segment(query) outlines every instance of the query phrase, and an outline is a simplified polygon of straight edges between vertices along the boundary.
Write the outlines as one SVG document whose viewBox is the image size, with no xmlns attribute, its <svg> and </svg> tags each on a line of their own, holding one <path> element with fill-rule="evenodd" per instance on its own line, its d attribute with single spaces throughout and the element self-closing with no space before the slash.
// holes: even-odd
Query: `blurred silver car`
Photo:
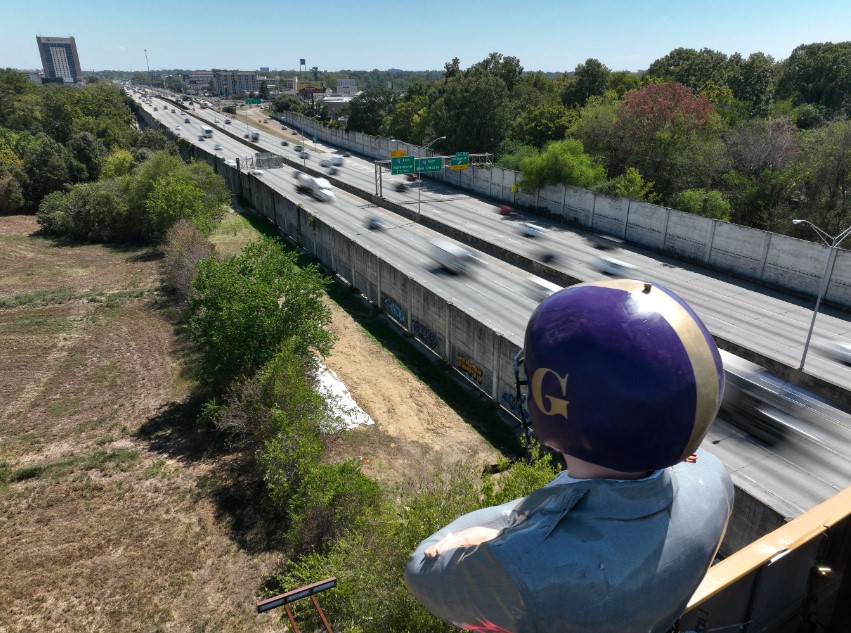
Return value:
<svg viewBox="0 0 851 633">
<path fill-rule="evenodd" d="M 631 276 L 636 272 L 636 267 L 623 261 L 608 257 L 598 257 L 593 261 L 592 266 L 596 271 L 606 275 L 622 278 Z"/>
<path fill-rule="evenodd" d="M 851 365 L 851 343 L 837 340 L 818 340 L 813 342 L 813 347 L 822 355 L 837 361 L 846 365 Z"/>
</svg>

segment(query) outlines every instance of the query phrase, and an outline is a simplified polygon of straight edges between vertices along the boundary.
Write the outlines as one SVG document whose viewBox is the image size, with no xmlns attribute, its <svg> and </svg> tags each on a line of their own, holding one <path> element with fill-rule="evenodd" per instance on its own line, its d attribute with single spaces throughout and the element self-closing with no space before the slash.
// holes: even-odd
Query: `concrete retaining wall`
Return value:
<svg viewBox="0 0 851 633">
<path fill-rule="evenodd" d="M 827 255 L 827 248 L 820 244 L 718 221 L 651 204 L 612 198 L 574 187 L 548 187 L 533 194 L 511 191 L 512 187 L 519 179 L 519 173 L 497 167 L 449 171 L 426 175 L 455 186 L 511 204 L 539 209 L 591 230 L 609 234 L 640 245 L 793 293 L 816 297 Z M 402 142 L 329 128 L 310 118 L 290 113 L 280 113 L 276 117 L 312 136 L 375 159 L 387 159 L 393 149 L 406 149 L 410 156 L 433 156 L 433 152 Z M 824 301 L 851 309 L 851 252 L 840 251 Z M 781 249 L 771 252 L 775 240 L 785 241 Z"/>
</svg>

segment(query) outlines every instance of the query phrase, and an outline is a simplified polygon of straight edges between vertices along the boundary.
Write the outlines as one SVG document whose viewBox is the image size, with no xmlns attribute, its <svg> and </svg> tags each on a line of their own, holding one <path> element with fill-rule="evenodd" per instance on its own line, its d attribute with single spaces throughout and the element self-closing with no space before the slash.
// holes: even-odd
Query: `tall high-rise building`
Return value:
<svg viewBox="0 0 851 633">
<path fill-rule="evenodd" d="M 61 79 L 66 83 L 78 83 L 82 81 L 82 70 L 80 64 L 76 45 L 74 37 L 45 37 L 37 36 L 37 42 L 43 66 L 44 76 L 48 79 Z"/>
</svg>

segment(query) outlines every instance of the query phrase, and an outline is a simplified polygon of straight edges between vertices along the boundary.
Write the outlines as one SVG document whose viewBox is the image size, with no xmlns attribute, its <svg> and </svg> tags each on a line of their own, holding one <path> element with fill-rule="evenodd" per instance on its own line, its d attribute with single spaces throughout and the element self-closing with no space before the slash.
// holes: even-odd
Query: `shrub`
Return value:
<svg viewBox="0 0 851 633">
<path fill-rule="evenodd" d="M 180 219 L 167 233 L 164 241 L 163 250 L 164 256 L 161 267 L 163 279 L 163 285 L 166 291 L 172 293 L 179 304 L 186 304 L 189 299 L 198 262 L 211 256 L 213 252 L 213 246 L 201 232 L 191 223 L 185 219 Z"/>
<path fill-rule="evenodd" d="M 193 283 L 195 293 L 190 300 L 190 335 L 202 348 L 202 371 L 206 380 L 215 387 L 224 387 L 237 375 L 250 375 L 274 356 L 283 342 L 290 340 L 297 355 L 307 356 L 314 352 L 323 355 L 329 353 L 334 337 L 326 328 L 330 320 L 330 312 L 322 299 L 322 292 L 328 282 L 313 265 L 303 268 L 296 266 L 294 254 L 285 252 L 274 238 L 264 238 L 246 246 L 239 255 L 222 260 L 212 257 L 198 262 L 198 272 Z"/>
<path fill-rule="evenodd" d="M 731 212 L 731 207 L 720 192 L 713 190 L 691 189 L 683 191 L 676 195 L 673 205 L 677 209 L 693 214 L 725 221 L 729 221 Z"/>
</svg>

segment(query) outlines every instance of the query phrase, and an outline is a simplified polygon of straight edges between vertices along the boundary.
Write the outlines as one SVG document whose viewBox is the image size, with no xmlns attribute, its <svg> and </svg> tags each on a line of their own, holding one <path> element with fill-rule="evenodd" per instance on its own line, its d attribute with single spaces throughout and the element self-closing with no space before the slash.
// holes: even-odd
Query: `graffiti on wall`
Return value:
<svg viewBox="0 0 851 633">
<path fill-rule="evenodd" d="M 484 374 L 482 369 L 472 360 L 467 358 L 460 354 L 457 355 L 457 365 L 460 370 L 474 380 L 481 386 Z"/>
<path fill-rule="evenodd" d="M 502 396 L 502 400 L 506 407 L 513 412 L 518 415 L 520 414 L 521 401 L 517 399 L 515 393 L 503 392 Z"/>
<path fill-rule="evenodd" d="M 416 337 L 432 350 L 438 351 L 439 341 L 438 335 L 427 326 L 417 320 L 412 320 L 412 331 L 415 337 Z"/>
<path fill-rule="evenodd" d="M 394 300 L 392 298 L 385 294 L 383 300 L 383 304 L 386 311 L 397 321 L 404 326 L 407 326 L 407 315 L 406 310 L 402 307 Z"/>
</svg>

